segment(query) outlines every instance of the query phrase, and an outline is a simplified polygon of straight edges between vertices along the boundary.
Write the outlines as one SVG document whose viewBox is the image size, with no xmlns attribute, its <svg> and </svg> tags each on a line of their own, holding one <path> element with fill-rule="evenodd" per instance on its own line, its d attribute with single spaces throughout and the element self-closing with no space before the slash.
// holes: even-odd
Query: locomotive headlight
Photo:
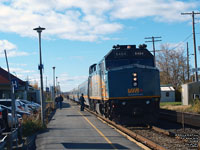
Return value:
<svg viewBox="0 0 200 150">
<path fill-rule="evenodd" d="M 134 81 L 133 86 L 137 86 L 137 82 L 135 82 Z"/>
<path fill-rule="evenodd" d="M 132 81 L 133 79 L 132 84 L 133 87 L 137 87 L 138 85 L 138 79 L 137 75 L 138 77 L 137 73 L 133 72 L 135 73 L 132 73 Z"/>
<path fill-rule="evenodd" d="M 125 106 L 126 104 L 126 102 L 122 102 L 122 105 Z"/>
<path fill-rule="evenodd" d="M 147 105 L 151 103 L 150 102 L 148 99 L 146 102 Z"/>
<path fill-rule="evenodd" d="M 131 74 L 135 77 L 137 76 L 137 73 L 135 73 Z"/>
</svg>

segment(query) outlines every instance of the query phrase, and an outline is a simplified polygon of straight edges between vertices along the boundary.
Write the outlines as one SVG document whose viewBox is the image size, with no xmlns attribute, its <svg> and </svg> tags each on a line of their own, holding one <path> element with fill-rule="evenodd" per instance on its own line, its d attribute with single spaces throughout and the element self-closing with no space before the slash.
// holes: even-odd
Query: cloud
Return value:
<svg viewBox="0 0 200 150">
<path fill-rule="evenodd" d="M 25 56 L 29 54 L 26 52 L 19 51 L 17 50 L 17 46 L 10 42 L 6 40 L 0 40 L 0 57 L 5 57 L 5 53 L 4 50 L 6 50 L 7 56 L 10 57 Z"/>
<path fill-rule="evenodd" d="M 61 84 L 59 85 L 63 88 L 60 90 L 65 91 L 69 91 L 76 87 L 78 87 L 78 85 L 87 80 L 88 76 L 71 76 L 67 74 L 60 74 L 62 75 L 58 76 L 58 82 Z"/>
<path fill-rule="evenodd" d="M 15 45 L 12 43 L 6 40 L 0 40 L 0 51 L 2 51 L 6 49 L 7 50 L 9 50 L 16 49 L 16 45 Z"/>
<path fill-rule="evenodd" d="M 46 31 L 44 31 L 44 36 L 48 37 L 55 36 L 59 38 L 65 39 L 85 41 L 93 41 L 97 40 L 101 36 L 110 34 L 122 29 L 122 25 L 118 23 L 110 21 L 105 15 L 104 12 L 110 9 L 110 4 L 109 0 L 104 0 L 100 1 L 96 0 L 78 0 L 74 1 L 56 0 L 47 0 L 41 1 L 37 0 L 33 0 L 25 1 L 27 0 L 12 1 L 10 0 L 10 6 L 2 2 L 0 5 L 1 9 L 0 14 L 0 18 L 1 22 L 0 26 L 0 30 L 6 32 L 14 32 L 23 36 L 38 36 L 32 29 L 40 25 L 41 26 L 46 28 Z"/>
<path fill-rule="evenodd" d="M 148 17 L 152 17 L 155 19 L 153 20 L 164 22 L 171 22 L 184 21 L 188 19 L 188 17 L 182 16 L 181 17 L 181 12 L 188 11 L 192 9 L 197 7 L 199 4 L 196 2 L 186 2 L 174 0 L 126 0 L 118 0 L 114 1 L 114 11 L 111 12 L 111 16 L 114 18 L 125 19 L 134 19 Z"/>
<path fill-rule="evenodd" d="M 38 36 L 36 32 L 31 29 L 40 26 L 47 28 L 43 33 L 42 37 L 46 37 L 47 39 L 56 37 L 63 39 L 85 41 L 96 41 L 100 40 L 109 39 L 109 35 L 117 32 L 123 29 L 123 24 L 119 20 L 143 18 L 146 17 L 153 17 L 155 21 L 169 22 L 184 21 L 192 17 L 189 16 L 181 16 L 180 13 L 186 11 L 196 8 L 199 4 L 195 1 L 189 2 L 174 0 L 114 0 L 67 0 L 19 0 L 15 1 L 11 0 L 0 0 L 0 9 L 1 7 L 0 16 L 1 23 L 0 26 L 0 31 L 7 32 L 13 32 L 18 34 L 22 36 L 37 37 Z"/>
</svg>

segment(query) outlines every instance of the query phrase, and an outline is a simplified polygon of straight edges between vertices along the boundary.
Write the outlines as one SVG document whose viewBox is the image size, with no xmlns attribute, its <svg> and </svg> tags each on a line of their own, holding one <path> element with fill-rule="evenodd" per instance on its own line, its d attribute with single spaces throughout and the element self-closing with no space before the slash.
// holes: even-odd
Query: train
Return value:
<svg viewBox="0 0 200 150">
<path fill-rule="evenodd" d="M 147 47 L 144 43 L 138 46 L 140 47 L 136 47 L 136 45 L 114 45 L 112 49 L 103 57 L 99 63 L 94 64 L 89 67 L 89 75 L 87 80 L 69 92 L 69 98 L 79 103 L 79 99 L 82 93 L 85 99 L 85 105 L 89 107 L 93 111 L 105 117 L 118 123 L 130 124 L 146 124 L 155 123 L 158 119 L 160 104 L 160 79 L 159 70 L 155 66 L 154 61 L 154 57 L 148 49 L 147 51 Z"/>
</svg>

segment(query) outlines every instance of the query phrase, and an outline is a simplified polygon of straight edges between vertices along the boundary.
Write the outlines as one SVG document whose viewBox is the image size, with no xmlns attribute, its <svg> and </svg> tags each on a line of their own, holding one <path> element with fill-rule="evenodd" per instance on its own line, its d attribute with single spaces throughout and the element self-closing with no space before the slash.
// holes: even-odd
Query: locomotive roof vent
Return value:
<svg viewBox="0 0 200 150">
<path fill-rule="evenodd" d="M 139 49 L 146 49 L 147 47 L 147 45 L 145 44 L 140 44 L 139 47 Z"/>
<path fill-rule="evenodd" d="M 115 45 L 112 47 L 116 50 L 118 50 L 121 49 L 119 50 L 126 49 L 136 49 L 136 45 Z"/>
</svg>

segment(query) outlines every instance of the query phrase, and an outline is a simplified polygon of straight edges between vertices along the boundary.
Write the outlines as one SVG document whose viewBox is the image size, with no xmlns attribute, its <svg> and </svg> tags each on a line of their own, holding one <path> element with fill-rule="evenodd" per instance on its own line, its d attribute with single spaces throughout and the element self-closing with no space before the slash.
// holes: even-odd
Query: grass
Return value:
<svg viewBox="0 0 200 150">
<path fill-rule="evenodd" d="M 160 106 L 175 106 L 182 105 L 182 102 L 160 102 Z"/>
<path fill-rule="evenodd" d="M 161 108 L 166 109 L 178 111 L 183 112 L 197 113 L 200 114 L 200 100 L 198 99 L 195 100 L 194 99 L 191 105 L 182 105 L 182 102 L 161 102 L 160 105 Z"/>
<path fill-rule="evenodd" d="M 200 114 L 200 100 L 199 99 L 195 99 L 196 100 L 193 100 L 191 107 L 187 110 L 190 112 L 192 112 Z"/>
</svg>

